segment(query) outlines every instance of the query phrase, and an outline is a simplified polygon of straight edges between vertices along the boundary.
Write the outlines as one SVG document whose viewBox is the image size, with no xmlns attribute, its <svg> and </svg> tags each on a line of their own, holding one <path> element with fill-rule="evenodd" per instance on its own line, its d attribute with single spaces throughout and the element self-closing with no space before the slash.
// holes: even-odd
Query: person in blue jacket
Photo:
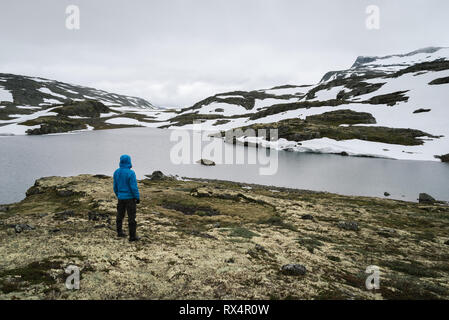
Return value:
<svg viewBox="0 0 449 320">
<path fill-rule="evenodd" d="M 113 190 L 118 199 L 116 225 L 118 237 L 126 237 L 126 235 L 122 229 L 123 220 L 126 212 L 128 216 L 129 236 L 129 241 L 136 241 L 140 239 L 136 234 L 136 230 L 137 226 L 136 221 L 136 204 L 140 204 L 140 196 L 135 172 L 132 170 L 131 157 L 128 155 L 122 155 L 120 158 L 119 168 L 114 172 L 113 179 Z"/>
</svg>

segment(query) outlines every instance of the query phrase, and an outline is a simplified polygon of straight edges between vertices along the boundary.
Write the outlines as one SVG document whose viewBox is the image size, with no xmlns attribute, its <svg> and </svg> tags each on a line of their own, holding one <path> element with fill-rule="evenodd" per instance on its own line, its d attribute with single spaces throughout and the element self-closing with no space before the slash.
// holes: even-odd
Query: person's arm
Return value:
<svg viewBox="0 0 449 320">
<path fill-rule="evenodd" d="M 114 172 L 113 179 L 113 189 L 116 196 L 118 196 L 118 187 L 117 182 L 116 175 Z"/>
<path fill-rule="evenodd" d="M 131 191 L 133 195 L 136 200 L 140 201 L 140 196 L 138 188 L 136 176 L 134 171 L 131 171 L 131 174 L 129 179 L 129 183 Z"/>
</svg>

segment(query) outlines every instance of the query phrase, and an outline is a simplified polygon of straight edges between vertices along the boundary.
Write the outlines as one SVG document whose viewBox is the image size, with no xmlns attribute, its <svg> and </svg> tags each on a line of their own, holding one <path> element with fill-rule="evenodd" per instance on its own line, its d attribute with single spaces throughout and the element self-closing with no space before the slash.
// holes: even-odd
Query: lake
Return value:
<svg viewBox="0 0 449 320">
<path fill-rule="evenodd" d="M 234 181 L 330 192 L 348 195 L 357 195 L 383 197 L 384 192 L 389 192 L 393 199 L 416 201 L 420 192 L 426 192 L 440 200 L 449 201 L 449 164 L 437 162 L 406 161 L 319 154 L 296 153 L 281 151 L 273 151 L 278 158 L 278 171 L 273 175 L 259 175 L 259 165 L 251 164 L 224 164 L 208 167 L 193 163 L 178 165 L 170 161 L 170 149 L 177 143 L 169 141 L 171 130 L 147 128 L 129 128 L 123 129 L 84 132 L 57 135 L 0 137 L 0 203 L 12 203 L 25 198 L 25 192 L 38 178 L 46 176 L 69 176 L 83 173 L 112 175 L 118 164 L 119 156 L 125 153 L 131 155 L 134 169 L 139 179 L 159 169 L 164 173 L 187 177 L 221 179 Z M 250 153 L 258 152 L 256 148 L 249 148 L 222 143 L 225 151 L 240 149 Z"/>
</svg>

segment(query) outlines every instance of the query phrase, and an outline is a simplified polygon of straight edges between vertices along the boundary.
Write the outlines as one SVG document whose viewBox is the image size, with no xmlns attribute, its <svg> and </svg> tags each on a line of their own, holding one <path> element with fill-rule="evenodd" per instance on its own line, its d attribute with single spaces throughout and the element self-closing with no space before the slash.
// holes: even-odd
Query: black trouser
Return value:
<svg viewBox="0 0 449 320">
<path fill-rule="evenodd" d="M 125 200 L 118 200 L 117 209 L 117 213 L 116 224 L 118 233 L 122 233 L 122 226 L 124 217 L 126 212 L 128 216 L 129 238 L 135 238 L 136 234 L 136 203 L 134 199 L 127 199 Z"/>
</svg>

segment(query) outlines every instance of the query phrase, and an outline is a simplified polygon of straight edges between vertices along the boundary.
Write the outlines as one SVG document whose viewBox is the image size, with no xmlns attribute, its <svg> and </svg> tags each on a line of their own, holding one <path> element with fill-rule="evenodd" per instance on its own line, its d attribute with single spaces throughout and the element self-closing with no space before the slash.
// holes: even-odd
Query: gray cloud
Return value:
<svg viewBox="0 0 449 320">
<path fill-rule="evenodd" d="M 411 51 L 426 46 L 447 46 L 449 42 L 447 11 L 449 4 L 446 0 L 415 1 L 405 0 L 329 0 L 325 1 L 273 0 L 169 0 L 161 1 L 67 0 L 2 0 L 0 4 L 0 72 L 6 72 L 45 77 L 99 88 L 125 94 L 141 96 L 158 105 L 169 106 L 185 106 L 214 93 L 231 90 L 264 88 L 289 83 L 293 84 L 316 83 L 326 71 L 350 67 L 357 55 L 379 55 Z M 65 7 L 70 4 L 79 5 L 81 13 L 81 30 L 71 32 L 65 28 Z M 371 31 L 365 28 L 365 7 L 371 4 L 379 5 L 381 12 L 381 30 Z"/>
</svg>

